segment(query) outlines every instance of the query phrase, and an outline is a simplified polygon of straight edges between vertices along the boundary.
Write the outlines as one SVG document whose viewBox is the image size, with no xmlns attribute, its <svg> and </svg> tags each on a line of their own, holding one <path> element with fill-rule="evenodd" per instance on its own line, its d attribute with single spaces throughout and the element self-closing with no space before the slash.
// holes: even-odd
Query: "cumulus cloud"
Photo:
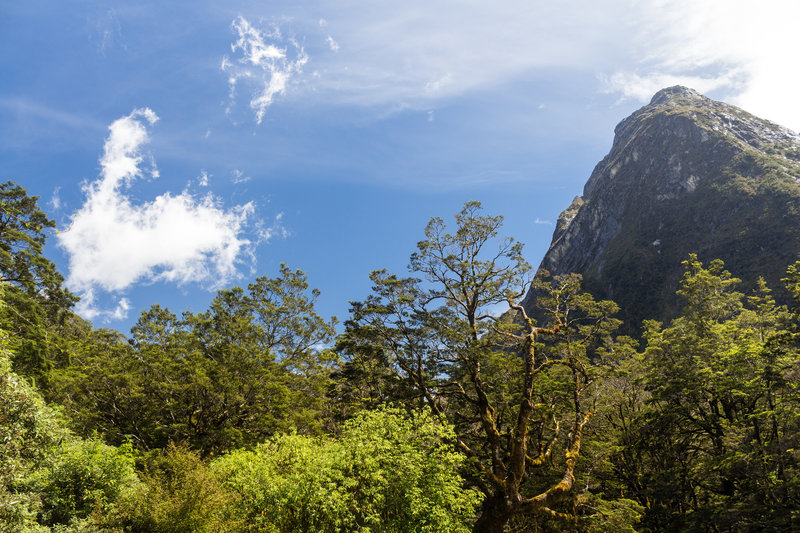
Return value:
<svg viewBox="0 0 800 533">
<path fill-rule="evenodd" d="M 72 217 L 69 227 L 58 234 L 58 243 L 69 256 L 69 275 L 66 284 L 83 298 L 77 311 L 87 318 L 117 319 L 125 316 L 131 304 L 122 297 L 114 310 L 99 309 L 96 304 L 99 291 L 117 294 L 135 284 L 162 281 L 181 284 L 193 282 L 218 286 L 235 276 L 241 257 L 249 253 L 250 243 L 242 234 L 247 218 L 254 211 L 251 203 L 224 210 L 210 193 L 198 199 L 186 191 L 176 195 L 165 193 L 150 201 L 136 202 L 128 193 L 135 180 L 145 176 L 149 169 L 143 168 L 148 160 L 141 148 L 149 139 L 147 127 L 159 120 L 152 110 L 143 107 L 111 123 L 100 162 L 101 171 L 99 179 L 84 185 L 85 203 Z"/>
<path fill-rule="evenodd" d="M 253 26 L 241 16 L 232 22 L 232 28 L 239 38 L 231 45 L 231 52 L 237 55 L 232 59 L 225 55 L 220 68 L 228 75 L 230 105 L 228 109 L 229 113 L 236 101 L 236 87 L 244 83 L 251 91 L 250 107 L 255 113 L 256 121 L 260 124 L 264 117 L 268 108 L 277 96 L 284 95 L 293 77 L 299 74 L 309 59 L 302 46 L 293 38 L 284 39 L 277 27 L 266 33 Z"/>
</svg>

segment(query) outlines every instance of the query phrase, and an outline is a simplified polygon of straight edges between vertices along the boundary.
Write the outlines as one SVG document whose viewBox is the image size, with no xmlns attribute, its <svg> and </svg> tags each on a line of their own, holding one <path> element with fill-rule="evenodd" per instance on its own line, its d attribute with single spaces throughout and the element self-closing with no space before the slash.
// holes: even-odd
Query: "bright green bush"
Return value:
<svg viewBox="0 0 800 533">
<path fill-rule="evenodd" d="M 118 447 L 106 445 L 96 438 L 86 440 L 71 439 L 61 444 L 49 463 L 34 474 L 29 483 L 41 497 L 42 507 L 39 522 L 45 525 L 66 524 L 75 519 L 85 519 L 94 513 L 102 515 L 112 512 L 116 503 L 125 495 L 136 488 L 139 482 L 136 475 L 132 448 L 128 443 Z"/>
<path fill-rule="evenodd" d="M 50 526 L 57 526 L 53 531 L 93 531 L 90 515 L 96 511 L 99 515 L 109 511 L 124 492 L 139 483 L 135 474 L 131 446 L 115 448 L 104 444 L 97 439 L 83 440 L 76 437 L 66 428 L 66 422 L 60 414 L 45 403 L 36 388 L 11 370 L 12 357 L 6 332 L 0 329 L 0 532 L 24 532 L 28 533 L 51 531 Z M 0 298 L 4 288 L 0 284 Z"/>
<path fill-rule="evenodd" d="M 39 394 L 31 385 L 11 371 L 11 355 L 7 347 L 6 333 L 0 330 L 0 532 L 20 530 L 34 523 L 40 506 L 38 495 L 24 485 L 27 478 L 48 460 L 56 443 L 68 435 L 57 413 L 47 407 Z"/>
<path fill-rule="evenodd" d="M 236 531 L 239 527 L 234 520 L 226 519 L 226 512 L 230 503 L 230 497 L 221 484 L 197 454 L 185 448 L 171 445 L 167 449 L 152 456 L 147 460 L 140 488 L 125 501 L 115 522 L 127 531 L 139 531 L 153 533 L 219 532 Z"/>
<path fill-rule="evenodd" d="M 294 434 L 277 436 L 252 451 L 237 450 L 215 461 L 211 466 L 236 497 L 233 510 L 242 518 L 246 531 L 308 532 L 360 531 L 365 532 L 430 532 L 467 531 L 480 497 L 477 492 L 463 488 L 463 481 L 456 471 L 464 459 L 449 443 L 453 430 L 435 423 L 429 415 L 407 416 L 395 408 L 363 413 L 347 424 L 338 440 L 315 439 Z"/>
</svg>

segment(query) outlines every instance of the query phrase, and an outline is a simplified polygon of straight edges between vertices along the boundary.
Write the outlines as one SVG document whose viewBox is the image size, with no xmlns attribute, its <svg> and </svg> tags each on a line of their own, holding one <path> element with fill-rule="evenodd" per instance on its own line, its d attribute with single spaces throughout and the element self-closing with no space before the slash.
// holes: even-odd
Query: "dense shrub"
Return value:
<svg viewBox="0 0 800 533">
<path fill-rule="evenodd" d="M 214 475 L 196 453 L 182 447 L 172 445 L 165 450 L 157 452 L 147 459 L 139 490 L 126 500 L 114 522 L 126 530 L 155 533 L 214 532 L 236 531 L 239 527 L 234 520 L 227 520 L 225 516 L 230 503 L 230 498 Z"/>
<path fill-rule="evenodd" d="M 0 330 L 0 531 L 10 531 L 34 522 L 40 506 L 39 495 L 25 486 L 26 480 L 48 460 L 57 442 L 68 435 L 57 413 L 47 407 L 38 392 L 23 379 L 11 371 L 11 355 L 7 347 L 6 333 Z"/>
<path fill-rule="evenodd" d="M 134 460 L 131 446 L 127 444 L 117 447 L 109 446 L 95 438 L 90 440 L 71 439 L 59 446 L 48 465 L 35 473 L 29 482 L 39 495 L 42 502 L 40 521 L 43 525 L 64 524 L 68 523 L 73 519 L 86 519 L 93 513 L 104 515 L 112 512 L 117 502 L 130 491 L 135 490 L 139 482 L 135 472 Z"/>
<path fill-rule="evenodd" d="M 308 531 L 423 532 L 467 531 L 480 498 L 477 492 L 463 488 L 463 481 L 456 471 L 464 459 L 448 442 L 453 430 L 435 423 L 429 415 L 406 416 L 397 410 L 387 409 L 362 414 L 346 424 L 340 438 L 336 440 L 315 439 L 294 434 L 277 436 L 251 451 L 237 450 L 214 462 L 212 466 L 229 489 L 236 494 L 235 512 L 243 519 L 246 531 L 304 532 Z"/>
</svg>

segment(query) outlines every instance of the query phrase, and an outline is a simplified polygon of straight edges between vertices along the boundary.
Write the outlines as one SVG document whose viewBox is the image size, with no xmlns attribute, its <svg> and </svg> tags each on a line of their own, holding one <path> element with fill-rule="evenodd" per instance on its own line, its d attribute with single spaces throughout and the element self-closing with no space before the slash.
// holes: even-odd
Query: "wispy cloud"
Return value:
<svg viewBox="0 0 800 533">
<path fill-rule="evenodd" d="M 617 72 L 611 75 L 599 75 L 599 79 L 604 83 L 607 92 L 620 94 L 621 99 L 632 99 L 644 103 L 650 100 L 655 93 L 663 88 L 676 85 L 681 85 L 690 87 L 702 93 L 706 93 L 723 88 L 732 88 L 734 84 L 740 84 L 742 80 L 737 80 L 734 72 L 724 75 L 708 76 L 708 77 L 684 75 L 678 73 L 674 74 L 659 72 L 654 72 L 642 75 L 631 72 Z"/>
<path fill-rule="evenodd" d="M 39 102 L 20 97 L 12 97 L 8 98 L 0 96 L 0 108 L 11 111 L 20 116 L 43 121 L 50 124 L 55 124 L 74 129 L 101 129 L 104 125 L 87 116 L 68 112 L 45 105 Z"/>
<path fill-rule="evenodd" d="M 792 0 L 776 0 L 764 3 L 740 0 L 654 0 L 645 2 L 628 0 L 539 2 L 512 0 L 500 3 L 410 0 L 400 3 L 373 3 L 367 11 L 360 2 L 346 3 L 319 19 L 319 8 L 297 8 L 281 23 L 304 33 L 304 41 L 314 53 L 314 73 L 268 65 L 266 60 L 292 62 L 279 54 L 297 49 L 279 38 L 279 32 L 259 32 L 243 18 L 234 22 L 242 58 L 227 62 L 236 81 L 261 84 L 263 76 L 269 80 L 272 72 L 289 71 L 298 91 L 311 91 L 328 102 L 396 109 L 427 109 L 441 101 L 476 91 L 493 91 L 507 83 L 519 86 L 522 80 L 557 80 L 558 76 L 598 77 L 597 90 L 618 93 L 623 99 L 648 100 L 658 89 L 681 82 L 703 92 L 716 91 L 718 95 L 772 119 L 799 127 L 800 108 L 795 95 L 800 77 L 800 70 L 792 68 L 791 45 L 796 42 L 796 21 L 800 19 L 800 4 Z M 266 104 L 279 93 L 265 89 L 262 102 Z M 336 28 L 336 47 L 332 46 L 331 28 Z M 261 65 L 256 69 L 249 57 L 259 58 Z"/>
<path fill-rule="evenodd" d="M 90 22 L 94 25 L 93 39 L 97 44 L 98 52 L 105 57 L 107 51 L 115 45 L 119 46 L 122 50 L 127 50 L 127 46 L 122 38 L 122 29 L 118 18 L 114 10 L 108 10 L 103 13 L 93 18 Z"/>
<path fill-rule="evenodd" d="M 635 63 L 600 77 L 609 91 L 620 93 L 622 97 L 646 102 L 660 88 L 677 84 L 687 85 L 702 92 L 719 91 L 729 100 L 750 111 L 800 130 L 800 106 L 797 102 L 795 89 L 800 82 L 800 71 L 787 64 L 786 50 L 796 41 L 797 29 L 796 22 L 800 17 L 800 4 L 792 1 L 775 1 L 759 4 L 742 0 L 731 0 L 723 4 L 715 1 L 675 0 L 643 3 L 635 21 L 638 28 L 631 48 L 638 51 Z"/>
<path fill-rule="evenodd" d="M 202 169 L 200 174 L 197 179 L 197 182 L 199 186 L 203 187 L 207 187 L 209 183 L 209 179 L 210 175 L 205 169 Z"/>
<path fill-rule="evenodd" d="M 314 55 L 317 78 L 302 88 L 324 94 L 327 98 L 354 105 L 425 109 L 437 101 L 475 90 L 490 89 L 531 73 L 532 69 L 559 67 L 567 69 L 603 65 L 604 50 L 596 41 L 605 34 L 609 40 L 621 34 L 626 18 L 607 15 L 607 5 L 595 5 L 576 0 L 548 3 L 514 0 L 497 4 L 448 0 L 433 3 L 419 0 L 405 2 L 371 4 L 367 11 L 358 3 L 345 4 L 323 19 L 313 18 L 313 11 L 309 10 L 309 20 L 320 20 L 315 30 L 312 23 L 303 25 L 310 47 L 323 40 L 334 53 Z M 614 0 L 616 16 L 630 5 L 630 1 Z M 336 47 L 331 47 L 332 34 L 328 28 L 336 28 Z M 605 23 L 602 33 L 591 26 Z"/>
<path fill-rule="evenodd" d="M 111 313 L 111 317 L 116 320 L 122 320 L 127 318 L 130 307 L 130 303 L 128 299 L 123 297 L 119 300 L 117 305 L 113 312 Z"/>
<path fill-rule="evenodd" d="M 60 210 L 62 206 L 62 202 L 59 194 L 61 188 L 60 186 L 56 186 L 53 191 L 52 197 L 48 203 L 53 210 L 56 211 Z"/>
<path fill-rule="evenodd" d="M 329 35 L 328 34 L 326 41 L 331 51 L 336 52 L 338 52 L 340 48 L 339 44 Z"/>
<path fill-rule="evenodd" d="M 534 221 L 534 224 L 539 225 L 553 225 L 553 222 L 549 220 L 547 220 L 541 219 L 537 217 Z"/>
<path fill-rule="evenodd" d="M 233 175 L 231 181 L 235 184 L 239 184 L 247 182 L 251 180 L 253 177 L 245 175 L 242 171 L 238 169 L 233 169 Z"/>
<path fill-rule="evenodd" d="M 261 123 L 268 108 L 277 96 L 285 94 L 293 77 L 300 73 L 309 59 L 302 46 L 293 38 L 284 39 L 277 27 L 268 32 L 264 32 L 250 24 L 245 18 L 240 16 L 232 24 L 232 28 L 239 38 L 231 45 L 231 52 L 236 55 L 233 60 L 225 55 L 221 65 L 222 70 L 228 75 L 230 104 L 228 112 L 236 104 L 236 87 L 241 84 L 246 86 L 251 92 L 250 107 L 255 113 L 257 123 Z"/>
<path fill-rule="evenodd" d="M 283 219 L 284 213 L 280 212 L 275 217 L 271 226 L 267 227 L 263 227 L 263 224 L 258 228 L 259 242 L 268 242 L 275 238 L 287 239 L 292 233 L 283 225 Z"/>
<path fill-rule="evenodd" d="M 118 319 L 124 316 L 131 304 L 124 298 L 119 299 L 115 310 L 101 309 L 96 305 L 98 292 L 118 293 L 138 283 L 161 281 L 183 284 L 193 282 L 218 286 L 235 276 L 242 256 L 247 254 L 251 243 L 242 236 L 244 224 L 253 211 L 252 202 L 225 211 L 211 194 L 197 198 L 185 191 L 176 195 L 165 193 L 148 202 L 135 202 L 127 192 L 135 180 L 152 171 L 152 163 L 146 168 L 148 160 L 141 147 L 149 141 L 148 128 L 159 119 L 151 109 L 142 108 L 111 123 L 100 162 L 101 172 L 99 179 L 84 185 L 85 203 L 73 216 L 68 229 L 58 234 L 58 243 L 69 255 L 69 273 L 67 284 L 82 297 L 77 311 L 86 318 Z"/>
</svg>

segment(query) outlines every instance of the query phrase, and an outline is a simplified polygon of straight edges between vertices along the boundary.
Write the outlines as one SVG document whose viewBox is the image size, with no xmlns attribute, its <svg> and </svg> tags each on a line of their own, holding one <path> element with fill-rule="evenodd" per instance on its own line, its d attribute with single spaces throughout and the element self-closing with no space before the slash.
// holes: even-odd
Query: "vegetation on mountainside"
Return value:
<svg viewBox="0 0 800 533">
<path fill-rule="evenodd" d="M 645 322 L 640 341 L 615 334 L 617 305 L 583 292 L 579 275 L 531 278 L 519 242 L 499 237 L 503 218 L 482 214 L 479 203 L 467 203 L 450 231 L 442 219 L 432 219 L 410 262 L 412 278 L 373 272 L 373 292 L 353 307 L 343 333 L 335 337 L 334 323 L 318 316 L 305 274 L 282 265 L 279 276 L 220 291 L 206 312 L 177 314 L 156 305 L 143 313 L 130 335 L 93 327 L 71 313 L 74 298 L 60 286 L 64 280 L 41 253 L 49 221 L 25 191 L 8 182 L 2 186 L 5 226 L 23 225 L 2 233 L 0 333 L 0 532 L 375 531 L 788 531 L 800 528 L 800 353 L 800 261 L 791 265 L 782 280 L 793 303 L 778 306 L 763 279 L 741 284 L 718 259 L 705 265 L 688 249 L 676 296 L 682 307 L 670 323 Z M 538 290 L 542 322 L 531 321 L 517 303 L 532 282 Z M 767 172 L 755 182 L 768 191 L 782 183 Z M 732 163 L 739 172 L 762 165 L 745 159 Z M 744 194 L 734 179 L 731 194 Z"/>
<path fill-rule="evenodd" d="M 638 328 L 641 316 L 664 321 L 679 315 L 682 303 L 677 293 L 681 272 L 675 266 L 693 252 L 706 262 L 721 258 L 733 272 L 759 273 L 776 292 L 778 302 L 789 303 L 790 297 L 780 283 L 786 266 L 797 259 L 796 244 L 800 244 L 800 227 L 796 222 L 800 213 L 800 189 L 795 178 L 785 172 L 780 160 L 748 147 L 720 167 L 719 174 L 699 181 L 693 191 L 673 198 L 662 198 L 655 202 L 643 189 L 630 203 L 630 209 L 621 215 L 622 225 L 616 237 L 610 241 L 604 253 L 601 272 L 595 270 L 585 273 L 586 289 L 595 294 L 604 294 L 623 306 L 619 316 L 630 331 Z M 747 291 L 757 290 L 757 277 L 742 282 Z"/>
</svg>

